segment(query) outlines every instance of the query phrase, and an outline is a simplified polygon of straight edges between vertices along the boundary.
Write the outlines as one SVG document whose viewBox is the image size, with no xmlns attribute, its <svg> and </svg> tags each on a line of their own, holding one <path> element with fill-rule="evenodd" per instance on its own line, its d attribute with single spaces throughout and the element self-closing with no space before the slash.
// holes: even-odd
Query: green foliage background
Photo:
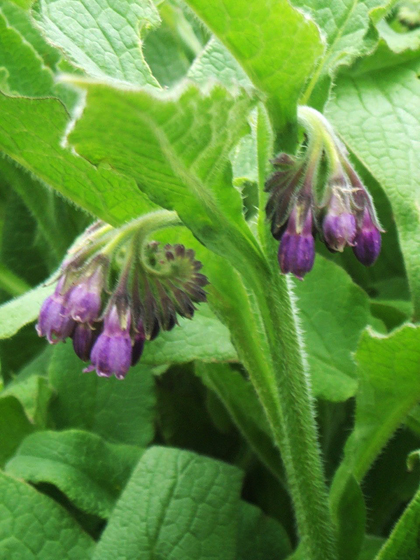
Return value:
<svg viewBox="0 0 420 560">
<path fill-rule="evenodd" d="M 315 267 L 302 283 L 288 278 L 285 289 L 295 297 L 313 395 L 316 399 L 317 424 L 340 560 L 414 560 L 420 557 L 420 497 L 416 449 L 420 447 L 420 78 L 420 28 L 407 30 L 400 22 L 395 2 L 380 0 L 290 0 L 88 0 L 0 0 L 0 327 L 0 353 L 3 382 L 0 403 L 0 560 L 105 559 L 240 560 L 303 559 L 280 451 L 253 381 L 271 376 L 270 345 L 285 334 L 270 322 L 265 290 L 277 273 L 276 248 L 265 227 L 263 187 L 274 151 L 294 151 L 298 139 L 297 106 L 304 103 L 323 111 L 349 150 L 351 159 L 373 196 L 384 229 L 382 252 L 374 268 L 364 269 L 349 252 L 332 256 L 319 244 Z M 148 344 L 141 361 L 123 382 L 80 373 L 83 366 L 68 344 L 49 347 L 37 337 L 32 324 L 52 286 L 42 283 L 53 274 L 74 238 L 96 217 L 116 226 L 157 208 L 176 210 L 185 226 L 159 232 L 156 239 L 194 248 L 210 281 L 208 304 L 201 305 L 193 321 L 182 320 L 179 327 Z"/>
</svg>

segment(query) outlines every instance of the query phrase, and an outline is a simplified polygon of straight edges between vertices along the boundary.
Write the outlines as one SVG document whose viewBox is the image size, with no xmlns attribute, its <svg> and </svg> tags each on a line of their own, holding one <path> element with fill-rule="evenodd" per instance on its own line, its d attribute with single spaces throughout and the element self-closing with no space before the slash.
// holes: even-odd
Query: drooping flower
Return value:
<svg viewBox="0 0 420 560">
<path fill-rule="evenodd" d="M 36 329 L 39 336 L 45 336 L 50 344 L 55 344 L 70 336 L 75 326 L 75 322 L 72 318 L 68 316 L 68 291 L 65 291 L 65 276 L 62 276 L 59 281 L 53 294 L 44 301 L 41 308 Z"/>
<path fill-rule="evenodd" d="M 312 269 L 314 263 L 315 253 L 315 247 L 314 238 L 312 232 L 312 226 L 313 222 L 311 208 L 303 209 L 297 205 L 292 211 L 288 221 L 286 231 L 282 234 L 278 255 L 278 259 L 282 273 L 292 273 L 299 279 L 303 279 L 304 275 Z"/>
<path fill-rule="evenodd" d="M 350 162 L 346 148 L 336 135 L 325 117 L 313 108 L 301 106 L 298 110 L 299 121 L 305 129 L 306 134 L 296 156 L 281 153 L 272 161 L 275 170 L 265 183 L 265 190 L 270 193 L 266 206 L 267 217 L 271 222 L 271 232 L 274 238 L 280 241 L 278 257 L 282 273 L 290 272 L 301 279 L 313 266 L 315 253 L 314 236 L 318 230 L 321 239 L 332 252 L 342 252 L 346 246 L 352 247 L 356 256 L 363 265 L 370 266 L 374 263 L 380 251 L 382 230 L 376 217 L 372 199 Z"/>
<path fill-rule="evenodd" d="M 74 351 L 83 361 L 92 361 L 84 371 L 96 370 L 99 376 L 124 378 L 130 367 L 140 360 L 146 340 L 153 340 L 161 330 L 171 330 L 178 322 L 178 315 L 191 319 L 196 309 L 194 304 L 207 300 L 203 288 L 208 282 L 207 278 L 199 272 L 202 266 L 195 258 L 195 253 L 181 245 L 162 245 L 154 241 L 141 245 L 143 217 L 119 229 L 100 223 L 94 225 L 78 238 L 63 261 L 60 279 L 53 295 L 46 299 L 42 307 L 36 328 L 40 336 L 46 336 L 51 344 L 72 337 Z M 148 232 L 151 220 L 149 216 L 145 222 Z M 101 314 L 102 304 L 106 310 Z"/>
<path fill-rule="evenodd" d="M 131 319 L 131 313 L 127 302 L 121 299 L 112 303 L 109 308 L 104 318 L 104 328 L 93 346 L 90 356 L 92 365 L 85 369 L 84 372 L 89 372 L 95 369 L 98 375 L 104 377 L 109 377 L 114 374 L 117 379 L 123 379 L 127 373 L 131 365 L 132 355 L 132 345 L 130 333 Z"/>
<path fill-rule="evenodd" d="M 330 250 L 342 252 L 346 245 L 353 246 L 356 233 L 356 219 L 351 210 L 349 197 L 342 191 L 337 190 L 339 192 L 333 192 L 327 206 L 327 210 L 322 223 L 322 229 L 324 241 Z"/>
<path fill-rule="evenodd" d="M 107 265 L 105 261 L 94 268 L 92 272 L 87 276 L 83 276 L 69 292 L 67 304 L 68 314 L 76 321 L 83 323 L 91 323 L 96 320 L 99 316 L 101 308 L 101 297 L 104 285 L 104 281 Z"/>
<path fill-rule="evenodd" d="M 363 214 L 362 222 L 355 237 L 353 251 L 359 261 L 366 266 L 372 266 L 375 262 L 380 252 L 381 246 L 381 234 L 378 228 L 374 222 L 368 208 L 366 207 Z"/>
</svg>

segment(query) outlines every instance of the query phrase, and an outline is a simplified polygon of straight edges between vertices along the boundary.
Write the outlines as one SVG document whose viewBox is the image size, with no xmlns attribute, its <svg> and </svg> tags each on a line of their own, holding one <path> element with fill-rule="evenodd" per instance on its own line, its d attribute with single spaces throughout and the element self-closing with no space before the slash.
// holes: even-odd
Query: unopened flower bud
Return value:
<svg viewBox="0 0 420 560">
<path fill-rule="evenodd" d="M 86 362 L 89 361 L 92 348 L 98 336 L 99 332 L 99 328 L 93 328 L 90 324 L 82 323 L 77 323 L 72 335 L 73 343 L 73 347 L 76 354 L 80 359 Z"/>
<path fill-rule="evenodd" d="M 92 371 L 96 369 L 98 375 L 104 377 L 109 377 L 114 374 L 119 379 L 123 379 L 128 371 L 131 364 L 132 354 L 132 346 L 130 334 L 131 314 L 130 309 L 126 303 L 122 302 L 114 302 L 110 307 L 104 319 L 104 329 L 94 344 L 90 357 L 93 364 L 84 370 L 86 372 Z"/>
<path fill-rule="evenodd" d="M 141 320 L 140 320 L 137 326 L 133 342 L 132 350 L 131 365 L 134 366 L 139 360 L 143 352 L 145 340 L 145 334 L 143 324 Z"/>
<path fill-rule="evenodd" d="M 36 329 L 39 336 L 45 336 L 50 344 L 55 344 L 71 335 L 75 324 L 74 320 L 68 316 L 67 299 L 68 294 L 66 292 L 62 293 L 64 289 L 65 279 L 63 275 L 58 283 L 54 293 L 45 300 L 41 308 Z"/>
<path fill-rule="evenodd" d="M 358 230 L 354 242 L 353 251 L 358 260 L 365 266 L 370 266 L 374 264 L 381 250 L 381 235 L 380 231 L 372 219 L 368 208 L 365 208 L 361 226 Z"/>
<path fill-rule="evenodd" d="M 312 232 L 312 216 L 310 207 L 306 212 L 306 216 L 303 219 L 303 227 L 300 227 L 298 223 L 301 219 L 297 216 L 298 210 L 295 206 L 290 216 L 286 230 L 282 236 L 278 254 L 279 263 L 282 272 L 287 273 L 291 272 L 299 279 L 303 279 L 303 276 L 311 270 L 314 264 L 315 252 L 315 247 L 314 238 Z"/>
</svg>

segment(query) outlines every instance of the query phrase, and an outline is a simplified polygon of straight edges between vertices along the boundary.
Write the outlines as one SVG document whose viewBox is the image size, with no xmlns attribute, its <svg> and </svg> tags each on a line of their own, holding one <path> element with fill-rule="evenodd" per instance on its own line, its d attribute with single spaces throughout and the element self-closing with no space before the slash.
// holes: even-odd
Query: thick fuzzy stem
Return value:
<svg viewBox="0 0 420 560">
<path fill-rule="evenodd" d="M 306 560 L 336 560 L 335 533 L 328 503 L 328 496 L 324 479 L 321 459 L 317 436 L 311 392 L 293 296 L 291 283 L 273 268 L 270 278 L 259 278 L 259 287 L 254 285 L 254 290 L 263 295 L 258 298 L 261 311 L 265 319 L 266 333 L 270 349 L 270 375 L 262 375 L 262 371 L 250 370 L 250 377 L 269 421 L 275 442 L 280 448 L 294 505 L 298 529 Z"/>
</svg>

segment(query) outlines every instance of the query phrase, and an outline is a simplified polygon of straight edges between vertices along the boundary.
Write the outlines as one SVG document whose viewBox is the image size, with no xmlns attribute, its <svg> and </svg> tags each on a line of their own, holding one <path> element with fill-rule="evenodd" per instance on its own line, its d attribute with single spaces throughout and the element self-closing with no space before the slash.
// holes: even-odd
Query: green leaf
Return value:
<svg viewBox="0 0 420 560">
<path fill-rule="evenodd" d="M 418 157 L 418 146 L 420 142 L 420 121 L 418 117 L 416 100 L 420 93 L 420 83 L 418 79 L 418 64 L 413 63 L 358 77 L 341 77 L 334 90 L 334 98 L 328 104 L 327 115 L 335 126 L 337 131 L 362 163 L 382 186 L 390 201 L 397 226 L 412 296 L 415 320 L 420 318 L 420 262 L 418 256 L 418 248 L 420 244 L 420 208 L 418 202 L 420 195 L 420 161 Z"/>
<path fill-rule="evenodd" d="M 69 115 L 61 103 L 54 99 L 31 100 L 22 98 L 11 98 L 0 94 L 0 110 L 2 117 L 2 125 L 0 131 L 0 149 L 46 184 L 52 187 L 86 210 L 112 224 L 117 225 L 156 208 L 140 191 L 133 180 L 115 173 L 105 166 L 97 168 L 62 146 L 62 137 L 69 122 Z"/>
<path fill-rule="evenodd" d="M 290 6 L 286 0 L 263 0 L 259 1 L 235 0 L 214 0 L 210 3 L 199 0 L 187 0 L 187 2 L 229 50 L 239 62 L 256 87 L 267 95 L 267 105 L 276 131 L 280 131 L 288 123 L 295 121 L 297 100 L 301 90 L 311 72 L 318 57 L 322 54 L 323 48 L 318 30 L 314 23 Z"/>
<path fill-rule="evenodd" d="M 95 164 L 105 163 L 135 179 L 151 200 L 168 209 L 175 209 L 197 238 L 211 249 L 228 256 L 238 267 L 245 268 L 244 254 L 259 261 L 261 257 L 256 241 L 243 217 L 241 196 L 231 183 L 231 170 L 228 160 L 231 150 L 247 129 L 246 117 L 256 100 L 242 91 L 235 97 L 218 85 L 205 95 L 195 86 L 191 84 L 174 98 L 172 93 L 152 94 L 148 92 L 113 89 L 105 85 L 85 82 L 83 86 L 87 88 L 87 103 L 83 114 L 69 138 L 77 152 Z M 132 117 L 127 120 L 128 112 Z"/>
<path fill-rule="evenodd" d="M 65 510 L 51 499 L 38 492 L 32 487 L 0 472 L 0 494 L 2 498 L 0 506 L 0 558 L 4 559 L 35 560 L 89 560 L 93 551 L 94 541 L 88 536 Z"/>
<path fill-rule="evenodd" d="M 0 67 L 6 71 L 6 80 L 0 83 L 1 89 L 12 95 L 22 95 L 31 97 L 51 95 L 54 84 L 52 72 L 44 66 L 41 58 L 30 44 L 24 40 L 17 30 L 9 26 L 7 21 L 0 10 Z"/>
<path fill-rule="evenodd" d="M 162 86 L 171 87 L 186 75 L 191 64 L 191 60 L 202 47 L 191 25 L 188 21 L 180 7 L 169 2 L 164 2 L 160 6 L 161 25 L 156 29 L 151 30 L 147 35 L 143 44 L 143 50 L 145 58 L 151 69 L 152 73 Z"/>
<path fill-rule="evenodd" d="M 252 83 L 245 72 L 237 61 L 221 42 L 213 36 L 202 51 L 199 56 L 197 56 L 188 72 L 187 77 L 196 83 L 203 86 L 212 81 L 217 80 L 229 89 L 240 86 L 246 88 L 252 88 Z"/>
<path fill-rule="evenodd" d="M 416 465 L 410 471 L 407 457 L 419 444 L 418 436 L 413 433 L 403 425 L 394 435 L 380 455 L 363 481 L 363 490 L 369 509 L 367 524 L 367 532 L 373 534 L 390 534 L 390 523 L 395 523 L 398 517 L 417 491 L 420 483 L 420 465 Z"/>
<path fill-rule="evenodd" d="M 123 382 L 114 378 L 100 378 L 93 372 L 88 374 L 82 373 L 84 363 L 75 355 L 71 344 L 60 344 L 55 349 L 49 368 L 49 381 L 58 394 L 51 404 L 51 416 L 58 429 L 78 428 L 91 431 L 114 443 L 123 443 L 146 447 L 154 437 L 154 413 L 156 401 L 153 375 L 151 369 L 140 364 L 130 370 L 129 374 Z"/>
<path fill-rule="evenodd" d="M 358 560 L 373 560 L 377 553 L 380 549 L 384 541 L 383 538 L 371 535 L 366 535 L 364 544 L 360 556 Z"/>
<path fill-rule="evenodd" d="M 320 109 L 327 99 L 330 80 L 339 65 L 348 65 L 361 55 L 373 50 L 377 42 L 376 34 L 369 33 L 372 19 L 375 23 L 384 15 L 388 8 L 392 4 L 392 0 L 344 0 L 340 2 L 328 2 L 316 0 L 294 0 L 293 4 L 300 7 L 309 13 L 319 26 L 327 40 L 327 47 L 323 55 L 318 61 L 318 67 L 307 88 L 303 97 L 302 103 L 307 104 L 312 93 Z M 321 94 L 316 88 L 324 90 Z"/>
<path fill-rule="evenodd" d="M 60 54 L 58 50 L 53 47 L 44 39 L 39 30 L 33 23 L 30 15 L 29 6 L 23 6 L 12 0 L 2 0 L 1 9 L 9 24 L 23 36 L 26 42 L 30 43 L 43 60 L 45 65 L 53 69 L 60 59 Z M 27 1 L 32 5 L 32 0 Z"/>
<path fill-rule="evenodd" d="M 46 278 L 49 273 L 47 265 L 47 253 L 44 246 L 37 235 L 37 223 L 22 200 L 14 191 L 10 192 L 7 204 L 5 208 L 5 216 L 2 231 L 2 237 L 0 259 L 3 264 L 33 287 Z"/>
<path fill-rule="evenodd" d="M 136 85 L 159 87 L 144 59 L 140 47 L 140 31 L 158 25 L 160 20 L 157 10 L 151 0 L 145 0 L 141 3 L 131 0 L 121 3 L 115 0 L 96 0 L 86 5 L 76 0 L 39 0 L 32 13 L 49 42 L 62 49 L 73 63 L 84 70 L 88 76 L 100 79 L 112 79 Z"/>
<path fill-rule="evenodd" d="M 420 489 L 409 504 L 393 530 L 390 536 L 381 549 L 374 560 L 412 560 L 419 557 L 420 553 L 420 545 L 418 537 L 420 526 Z"/>
<path fill-rule="evenodd" d="M 86 222 L 86 216 L 76 212 L 75 208 L 67 204 L 53 192 L 37 181 L 33 177 L 6 157 L 0 161 L 0 175 L 8 185 L 16 191 L 32 215 L 36 219 L 37 225 L 45 240 L 51 248 L 54 256 L 54 269 L 58 266 L 59 262 L 80 229 L 79 222 Z"/>
<path fill-rule="evenodd" d="M 190 362 L 194 360 L 213 361 L 237 361 L 237 356 L 229 338 L 229 331 L 215 316 L 206 304 L 201 304 L 195 313 L 193 320 L 179 319 L 179 326 L 168 332 L 161 332 L 154 341 L 146 343 L 141 362 L 152 366 Z"/>
<path fill-rule="evenodd" d="M 363 290 L 353 283 L 351 279 L 343 269 L 317 254 L 314 269 L 305 278 L 304 282 L 295 281 L 295 292 L 297 296 L 309 365 L 314 394 L 318 397 L 335 402 L 345 401 L 356 393 L 357 387 L 356 365 L 352 355 L 356 348 L 361 333 L 368 323 L 369 315 L 369 299 Z"/>
<path fill-rule="evenodd" d="M 0 440 L 1 444 L 0 449 L 0 466 L 3 466 L 8 459 L 12 456 L 24 438 L 33 431 L 34 427 L 30 422 L 27 417 L 21 403 L 13 395 L 5 396 L 3 392 L 0 393 Z"/>
<path fill-rule="evenodd" d="M 332 491 L 332 502 L 337 504 L 349 477 L 354 476 L 359 483 L 381 450 L 404 419 L 420 398 L 420 327 L 406 325 L 385 338 L 365 330 L 362 336 L 356 355 L 360 383 L 356 398 L 356 416 L 354 429 L 346 443 L 344 459 L 335 476 Z"/>
<path fill-rule="evenodd" d="M 234 462 L 243 443 L 233 426 L 225 410 L 214 394 L 207 391 L 198 377 L 194 376 L 194 368 L 192 363 L 171 367 L 156 379 L 157 393 L 157 408 L 156 421 L 158 428 L 158 440 L 167 446 L 190 450 L 202 455 L 208 456 L 228 462 Z"/>
<path fill-rule="evenodd" d="M 133 446 L 109 444 L 93 433 L 75 430 L 57 432 L 46 431 L 33 434 L 25 439 L 15 455 L 4 468 L 7 473 L 32 483 L 48 483 L 56 486 L 82 511 L 105 518 L 109 516 L 120 494 L 140 457 L 142 450 Z"/>
<path fill-rule="evenodd" d="M 279 452 L 272 443 L 271 432 L 263 410 L 251 382 L 247 380 L 237 371 L 225 364 L 206 364 L 197 362 L 195 366 L 196 373 L 207 387 L 214 391 L 226 408 L 233 421 L 239 430 L 246 439 L 255 453 L 273 474 L 283 482 L 284 474 Z"/>
<path fill-rule="evenodd" d="M 420 28 L 406 33 L 397 32 L 391 28 L 389 24 L 384 20 L 379 22 L 376 27 L 380 37 L 379 42 L 375 51 L 371 56 L 363 58 L 357 61 L 351 71 L 352 74 L 357 75 L 374 71 L 405 63 L 419 56 L 420 44 Z"/>
<path fill-rule="evenodd" d="M 231 560 L 236 559 L 236 536 L 241 474 L 236 468 L 220 462 L 182 450 L 154 447 L 145 452 L 126 487 L 95 550 L 94 560 L 107 560 L 122 556 L 126 560 L 142 560 L 165 557 L 169 560 L 196 560 L 200 558 Z"/>
<path fill-rule="evenodd" d="M 292 550 L 290 542 L 286 532 L 282 526 L 274 519 L 267 516 L 257 507 L 241 500 L 240 507 L 238 538 L 238 549 L 236 560 L 283 560 L 291 554 Z"/>
<path fill-rule="evenodd" d="M 6 387 L 1 394 L 2 397 L 11 395 L 17 398 L 22 405 L 29 420 L 39 428 L 45 428 L 47 423 L 47 412 L 50 401 L 52 397 L 52 391 L 45 377 L 35 374 L 22 379 L 18 376 L 10 383 Z"/>
<path fill-rule="evenodd" d="M 53 286 L 49 285 L 41 285 L 28 292 L 23 295 L 0 306 L 0 339 L 10 338 L 16 333 L 25 325 L 32 322 L 37 318 L 41 305 L 45 298 L 51 294 L 53 290 Z"/>
<path fill-rule="evenodd" d="M 361 489 L 354 477 L 349 476 L 339 504 L 335 512 L 334 511 L 338 530 L 338 542 L 339 556 L 340 560 L 353 560 L 358 557 L 362 547 L 365 535 L 366 513 L 366 509 Z"/>
</svg>

